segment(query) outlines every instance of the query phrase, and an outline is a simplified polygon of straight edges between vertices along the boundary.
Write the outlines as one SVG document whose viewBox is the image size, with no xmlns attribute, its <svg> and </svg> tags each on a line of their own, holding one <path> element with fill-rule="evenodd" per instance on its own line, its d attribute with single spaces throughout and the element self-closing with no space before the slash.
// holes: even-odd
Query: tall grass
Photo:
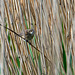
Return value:
<svg viewBox="0 0 75 75">
<path fill-rule="evenodd" d="M 74 69 L 75 63 L 74 65 L 75 61 L 72 59 L 75 57 L 74 53 L 73 44 L 73 22 L 72 24 L 74 17 L 74 9 L 75 7 L 74 2 L 75 4 L 74 0 L 66 0 L 68 1 L 62 0 L 3 0 L 4 5 L 0 5 L 4 7 L 1 11 L 1 16 L 3 12 L 3 16 L 4 14 L 3 20 L 5 20 L 1 22 L 1 24 L 11 29 L 17 33 L 19 34 L 22 33 L 20 32 L 25 33 L 25 29 L 31 29 L 31 23 L 33 23 L 33 27 L 35 31 L 35 34 L 32 40 L 28 42 L 29 41 L 24 40 L 7 29 L 5 29 L 1 28 L 1 50 L 4 53 L 0 55 L 4 58 L 1 59 L 4 61 L 0 62 L 5 64 L 2 64 L 4 69 L 0 68 L 0 74 L 2 74 L 2 69 L 4 73 L 3 74 L 6 75 L 74 75 L 75 73 L 75 67 Z M 5 38 L 2 39 L 2 36 L 3 37 Z M 3 42 L 4 40 L 4 44 Z M 25 38 L 25 35 L 24 36 Z"/>
</svg>

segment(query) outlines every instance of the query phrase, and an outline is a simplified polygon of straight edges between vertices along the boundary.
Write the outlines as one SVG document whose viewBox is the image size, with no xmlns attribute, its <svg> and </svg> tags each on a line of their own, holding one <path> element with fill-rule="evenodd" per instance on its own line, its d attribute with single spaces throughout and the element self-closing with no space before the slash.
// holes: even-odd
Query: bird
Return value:
<svg viewBox="0 0 75 75">
<path fill-rule="evenodd" d="M 3 28 L 7 29 L 15 34 L 25 40 L 32 40 L 34 36 L 35 31 L 34 30 L 33 28 L 29 29 L 26 29 L 25 32 L 25 36 L 24 38 L 23 33 L 17 34 L 19 33 L 17 33 L 11 29 L 7 27 L 2 25 L 1 23 L 0 26 L 5 27 Z"/>
<path fill-rule="evenodd" d="M 34 36 L 35 31 L 33 30 L 35 29 L 26 29 L 25 32 L 25 39 L 28 40 L 32 40 Z M 24 37 L 24 35 L 21 31 L 20 36 Z"/>
<path fill-rule="evenodd" d="M 34 29 L 26 29 L 25 32 L 25 36 L 26 40 L 30 40 L 33 39 L 34 35 Z"/>
</svg>

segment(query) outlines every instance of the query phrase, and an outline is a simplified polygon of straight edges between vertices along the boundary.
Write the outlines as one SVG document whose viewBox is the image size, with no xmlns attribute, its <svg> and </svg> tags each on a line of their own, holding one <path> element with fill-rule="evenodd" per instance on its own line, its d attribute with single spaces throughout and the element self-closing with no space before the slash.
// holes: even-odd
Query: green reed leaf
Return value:
<svg viewBox="0 0 75 75">
<path fill-rule="evenodd" d="M 20 64 L 19 57 L 16 57 L 16 60 L 19 68 L 20 70 Z"/>
<path fill-rule="evenodd" d="M 63 42 L 62 40 L 62 44 L 63 54 L 63 65 L 65 72 L 66 74 L 67 72 L 67 63 L 66 58 L 66 54 Z"/>
</svg>

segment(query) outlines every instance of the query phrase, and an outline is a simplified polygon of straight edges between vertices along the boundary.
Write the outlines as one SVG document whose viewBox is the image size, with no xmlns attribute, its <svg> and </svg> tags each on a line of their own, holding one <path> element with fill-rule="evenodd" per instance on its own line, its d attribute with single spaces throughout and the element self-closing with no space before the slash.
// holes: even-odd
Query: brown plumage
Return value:
<svg viewBox="0 0 75 75">
<path fill-rule="evenodd" d="M 25 36 L 26 40 L 31 40 L 34 36 L 34 29 L 26 29 L 25 32 Z"/>
</svg>

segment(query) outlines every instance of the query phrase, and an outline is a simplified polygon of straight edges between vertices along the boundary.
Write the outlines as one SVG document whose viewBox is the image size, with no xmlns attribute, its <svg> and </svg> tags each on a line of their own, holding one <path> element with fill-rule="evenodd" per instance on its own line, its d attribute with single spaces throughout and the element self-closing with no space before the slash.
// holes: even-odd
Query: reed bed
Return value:
<svg viewBox="0 0 75 75">
<path fill-rule="evenodd" d="M 75 1 L 73 0 L 0 0 L 1 1 L 0 12 L 1 16 L 0 17 L 1 18 L 0 23 L 1 24 L 11 29 L 17 33 L 20 34 L 22 31 L 24 34 L 26 28 L 27 29 L 31 29 L 31 23 L 33 23 L 33 27 L 35 31 L 35 34 L 32 40 L 28 41 L 24 40 L 7 29 L 0 27 L 1 28 L 0 43 L 0 75 L 75 75 L 75 53 L 74 49 L 75 43 L 74 44 L 75 37 L 75 33 L 73 28 L 75 28 Z M 25 35 L 24 36 L 25 38 Z"/>
</svg>

